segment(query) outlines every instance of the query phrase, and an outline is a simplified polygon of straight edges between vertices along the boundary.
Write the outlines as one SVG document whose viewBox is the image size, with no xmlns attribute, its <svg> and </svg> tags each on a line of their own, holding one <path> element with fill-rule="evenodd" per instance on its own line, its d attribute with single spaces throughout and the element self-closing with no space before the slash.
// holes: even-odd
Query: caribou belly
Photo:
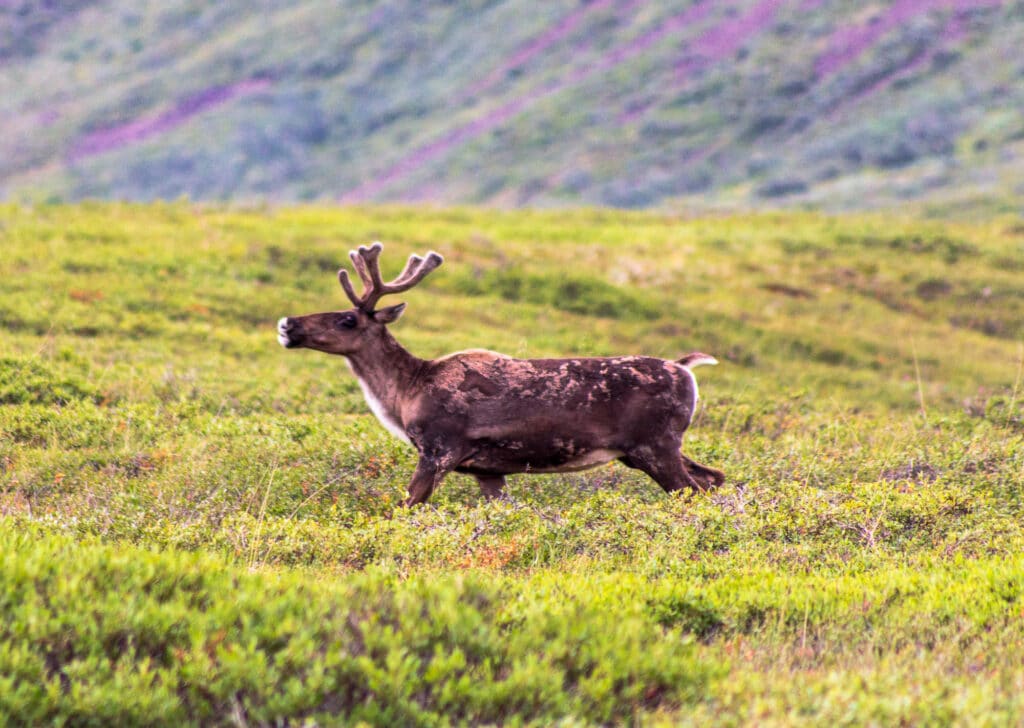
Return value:
<svg viewBox="0 0 1024 728">
<path fill-rule="evenodd" d="M 529 467 L 529 472 L 544 473 L 554 473 L 575 472 L 589 469 L 612 461 L 624 455 L 622 451 L 607 449 L 596 449 L 577 456 L 561 464 L 541 467 Z"/>
<path fill-rule="evenodd" d="M 622 451 L 610 449 L 599 448 L 582 452 L 556 463 L 542 457 L 518 456 L 515 452 L 504 449 L 496 449 L 492 451 L 479 452 L 461 463 L 459 469 L 468 472 L 495 473 L 502 474 L 525 473 L 552 474 L 582 471 L 608 463 L 624 455 Z"/>
</svg>

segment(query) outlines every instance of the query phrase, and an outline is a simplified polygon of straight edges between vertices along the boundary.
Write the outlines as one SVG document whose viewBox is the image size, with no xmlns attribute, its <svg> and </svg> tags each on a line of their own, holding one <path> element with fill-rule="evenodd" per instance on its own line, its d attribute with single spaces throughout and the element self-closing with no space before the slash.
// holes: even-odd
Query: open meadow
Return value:
<svg viewBox="0 0 1024 728">
<path fill-rule="evenodd" d="M 236 209 L 181 203 L 0 206 L 0 723 L 274 725 L 616 724 L 671 725 L 909 724 L 1010 725 L 1024 722 L 1024 225 L 1012 218 L 971 225 L 871 216 L 832 217 L 795 213 L 696 219 L 601 210 L 511 212 L 396 207 Z M 720 366 L 697 369 L 702 404 L 683 451 L 728 475 L 726 486 L 708 495 L 666 494 L 642 473 L 614 464 L 578 474 L 511 477 L 506 499 L 486 502 L 469 476 L 451 475 L 425 506 L 400 508 L 416 456 L 375 421 L 343 359 L 309 351 L 284 351 L 275 340 L 278 317 L 349 307 L 334 275 L 352 247 L 383 240 L 383 272 L 393 277 L 411 252 L 440 251 L 446 263 L 403 299 L 409 310 L 390 330 L 422 358 L 478 346 L 521 357 L 638 354 L 675 358 L 696 349 L 718 357 Z"/>
</svg>

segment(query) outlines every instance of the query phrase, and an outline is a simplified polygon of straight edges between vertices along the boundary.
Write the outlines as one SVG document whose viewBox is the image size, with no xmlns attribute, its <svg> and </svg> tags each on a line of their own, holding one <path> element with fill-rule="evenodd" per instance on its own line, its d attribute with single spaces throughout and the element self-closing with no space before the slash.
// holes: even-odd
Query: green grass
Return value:
<svg viewBox="0 0 1024 728">
<path fill-rule="evenodd" d="M 329 723 L 414 724 L 475 723 L 856 724 L 1014 724 L 1024 716 L 1024 581 L 1022 503 L 1024 408 L 1024 296 L 1019 285 L 1024 236 L 1012 218 L 971 226 L 865 216 L 770 215 L 692 219 L 591 210 L 550 213 L 392 208 L 236 210 L 176 203 L 147 206 L 100 204 L 0 208 L 0 604 L 0 720 L 26 723 Z M 722 365 L 699 370 L 703 406 L 683 445 L 689 455 L 727 472 L 728 485 L 709 496 L 667 496 L 642 474 L 615 465 L 573 475 L 512 477 L 505 500 L 484 503 L 471 478 L 451 475 L 425 508 L 399 509 L 416 457 L 372 419 L 344 362 L 315 352 L 282 350 L 274 337 L 277 318 L 342 306 L 335 273 L 351 246 L 382 239 L 385 275 L 397 271 L 409 253 L 437 249 L 447 263 L 404 299 L 410 308 L 393 333 L 421 357 L 482 345 L 519 356 L 712 353 Z"/>
</svg>

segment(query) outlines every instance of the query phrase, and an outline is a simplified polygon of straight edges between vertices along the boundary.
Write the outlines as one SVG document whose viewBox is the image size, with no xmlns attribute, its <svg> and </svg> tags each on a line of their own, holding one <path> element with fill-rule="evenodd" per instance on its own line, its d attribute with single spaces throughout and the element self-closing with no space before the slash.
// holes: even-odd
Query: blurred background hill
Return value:
<svg viewBox="0 0 1024 728">
<path fill-rule="evenodd" d="M 724 208 L 812 205 L 832 210 L 916 206 L 937 213 L 1019 210 L 1024 184 L 1024 3 L 1020 0 L 896 0 L 885 2 L 766 0 L 655 2 L 628 0 L 306 2 L 70 0 L 0 0 L 0 196 L 8 199 L 175 198 L 251 200 L 420 201 L 508 206 L 589 205 Z"/>
</svg>

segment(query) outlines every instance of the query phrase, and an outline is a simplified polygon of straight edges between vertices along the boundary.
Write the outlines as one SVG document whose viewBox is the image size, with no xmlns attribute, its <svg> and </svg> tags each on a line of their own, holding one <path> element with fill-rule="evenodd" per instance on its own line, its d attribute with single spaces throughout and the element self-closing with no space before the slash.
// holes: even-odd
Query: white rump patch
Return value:
<svg viewBox="0 0 1024 728">
<path fill-rule="evenodd" d="M 691 410 L 691 418 L 696 413 L 696 409 L 699 398 L 699 388 L 694 373 L 687 367 L 682 367 L 690 376 L 693 388 L 694 394 Z"/>
<path fill-rule="evenodd" d="M 691 417 L 696 413 L 696 409 L 699 398 L 699 389 L 695 375 L 689 366 L 678 364 L 679 367 L 690 377 L 694 394 L 693 401 L 691 407 Z M 711 357 L 707 357 L 713 361 L 717 365 L 717 361 L 712 359 Z"/>
<path fill-rule="evenodd" d="M 710 355 L 700 354 L 690 359 L 684 364 L 677 362 L 673 362 L 682 369 L 689 375 L 693 387 L 694 395 L 691 410 L 691 417 L 696 411 L 697 404 L 699 400 L 699 388 L 694 374 L 691 368 L 704 365 L 716 365 L 720 362 Z"/>
</svg>

